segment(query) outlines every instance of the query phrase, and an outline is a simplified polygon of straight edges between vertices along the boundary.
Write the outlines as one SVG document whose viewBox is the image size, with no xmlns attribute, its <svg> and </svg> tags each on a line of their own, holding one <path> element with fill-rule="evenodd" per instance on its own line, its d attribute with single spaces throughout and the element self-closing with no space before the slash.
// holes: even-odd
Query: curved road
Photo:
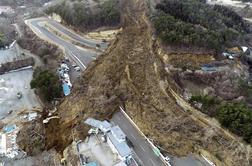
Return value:
<svg viewBox="0 0 252 166">
<path fill-rule="evenodd" d="M 98 43 L 100 45 L 103 50 L 107 47 L 107 43 L 104 43 L 100 41 L 97 41 L 85 38 L 78 35 L 72 32 L 55 21 L 45 18 L 40 19 L 36 19 L 28 20 L 29 23 L 27 25 L 34 31 L 36 31 L 36 34 L 41 37 L 40 35 L 42 35 L 48 39 L 48 41 L 49 41 L 64 48 L 65 50 L 66 56 L 68 57 L 78 65 L 79 65 L 82 70 L 85 70 L 88 64 L 94 60 L 99 56 L 99 53 L 90 49 L 81 49 L 77 47 L 73 44 L 64 40 L 52 32 L 50 31 L 40 24 L 42 22 L 46 22 L 50 24 L 55 27 L 58 31 L 60 31 L 71 38 L 84 45 L 88 47 L 95 48 Z"/>
</svg>

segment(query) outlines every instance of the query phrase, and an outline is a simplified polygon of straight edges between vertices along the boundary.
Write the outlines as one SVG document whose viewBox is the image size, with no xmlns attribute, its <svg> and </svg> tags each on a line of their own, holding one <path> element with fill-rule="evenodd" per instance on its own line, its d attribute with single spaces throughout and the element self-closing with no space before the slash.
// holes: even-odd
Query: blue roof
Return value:
<svg viewBox="0 0 252 166">
<path fill-rule="evenodd" d="M 63 91 L 65 96 L 68 96 L 70 93 L 70 88 L 68 84 L 66 83 L 64 83 L 63 86 Z"/>
<path fill-rule="evenodd" d="M 9 133 L 16 129 L 16 125 L 9 125 L 5 127 L 4 128 L 4 132 Z"/>
<path fill-rule="evenodd" d="M 90 162 L 92 163 L 85 164 L 85 166 L 98 166 L 100 165 L 95 162 Z"/>
</svg>

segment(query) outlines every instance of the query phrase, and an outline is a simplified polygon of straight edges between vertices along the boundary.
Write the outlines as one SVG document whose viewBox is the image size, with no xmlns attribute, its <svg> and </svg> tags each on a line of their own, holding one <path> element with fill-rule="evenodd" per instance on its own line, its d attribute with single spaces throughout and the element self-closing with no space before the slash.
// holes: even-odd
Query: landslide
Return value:
<svg viewBox="0 0 252 166">
<path fill-rule="evenodd" d="M 218 124 L 214 121 L 191 107 L 180 98 L 176 84 L 165 70 L 162 55 L 158 53 L 158 45 L 152 38 L 153 31 L 148 19 L 148 10 L 147 5 L 144 0 L 123 0 L 121 5 L 123 6 L 122 13 L 123 30 L 117 37 L 110 47 L 99 59 L 95 61 L 87 68 L 82 77 L 75 87 L 72 94 L 63 101 L 59 106 L 57 114 L 60 119 L 50 121 L 46 126 L 46 145 L 48 149 L 55 147 L 60 152 L 74 140 L 82 139 L 86 136 L 88 127 L 82 123 L 88 117 L 92 117 L 100 119 L 109 119 L 114 112 L 118 110 L 119 105 L 124 105 L 128 113 L 147 136 L 155 140 L 155 142 L 168 152 L 174 155 L 182 156 L 192 153 L 203 153 L 218 165 L 251 165 L 251 160 L 250 147 L 240 142 L 238 138 L 221 129 Z"/>
</svg>

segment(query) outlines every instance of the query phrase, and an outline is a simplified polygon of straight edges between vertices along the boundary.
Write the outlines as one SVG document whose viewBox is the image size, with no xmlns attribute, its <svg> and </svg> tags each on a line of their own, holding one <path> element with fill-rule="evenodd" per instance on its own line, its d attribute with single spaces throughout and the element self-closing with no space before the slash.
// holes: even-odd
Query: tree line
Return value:
<svg viewBox="0 0 252 166">
<path fill-rule="evenodd" d="M 205 0 L 164 0 L 156 6 L 157 11 L 154 16 L 153 20 L 157 35 L 166 43 L 173 44 L 181 44 L 189 46 L 196 46 L 203 47 L 216 50 L 220 50 L 226 46 L 231 46 L 242 40 L 244 40 L 243 35 L 250 32 L 250 26 L 236 13 L 230 9 L 226 7 L 218 5 L 213 6 L 206 3 Z"/>
<path fill-rule="evenodd" d="M 66 0 L 53 6 L 47 9 L 46 11 L 48 14 L 55 13 L 61 16 L 64 21 L 68 24 L 77 27 L 81 29 L 85 29 L 96 28 L 102 26 L 115 26 L 119 24 L 120 22 L 120 17 L 119 4 L 118 0 L 108 0 L 99 5 L 97 5 L 93 8 L 88 7 L 84 2 L 80 1 L 68 1 Z"/>
</svg>

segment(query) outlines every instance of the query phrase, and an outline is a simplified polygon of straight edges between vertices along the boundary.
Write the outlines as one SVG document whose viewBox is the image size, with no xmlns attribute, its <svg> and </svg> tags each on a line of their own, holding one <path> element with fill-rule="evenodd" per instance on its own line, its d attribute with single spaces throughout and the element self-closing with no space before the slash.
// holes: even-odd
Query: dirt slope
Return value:
<svg viewBox="0 0 252 166">
<path fill-rule="evenodd" d="M 153 32 L 146 14 L 147 10 L 146 3 L 142 0 L 123 0 L 123 30 L 121 33 L 104 55 L 90 65 L 74 90 L 73 94 L 62 102 L 59 108 L 58 114 L 61 118 L 56 121 L 52 121 L 46 128 L 47 148 L 55 147 L 59 150 L 63 150 L 72 140 L 72 138 L 84 138 L 88 128 L 82 123 L 84 119 L 90 116 L 103 119 L 108 118 L 117 110 L 120 104 L 124 104 L 128 113 L 145 133 L 152 138 L 170 153 L 176 155 L 186 155 L 191 152 L 195 153 L 202 152 L 209 154 L 218 165 L 250 165 L 249 160 L 251 160 L 250 148 L 237 142 L 235 137 L 226 134 L 218 128 L 216 122 L 211 126 L 212 119 L 204 121 L 205 117 L 197 113 L 197 110 L 187 111 L 183 109 L 177 103 L 185 105 L 176 93 L 176 86 L 165 71 L 161 56 L 156 52 L 157 48 L 156 44 L 152 39 Z M 186 106 L 185 108 L 192 109 Z"/>
</svg>

